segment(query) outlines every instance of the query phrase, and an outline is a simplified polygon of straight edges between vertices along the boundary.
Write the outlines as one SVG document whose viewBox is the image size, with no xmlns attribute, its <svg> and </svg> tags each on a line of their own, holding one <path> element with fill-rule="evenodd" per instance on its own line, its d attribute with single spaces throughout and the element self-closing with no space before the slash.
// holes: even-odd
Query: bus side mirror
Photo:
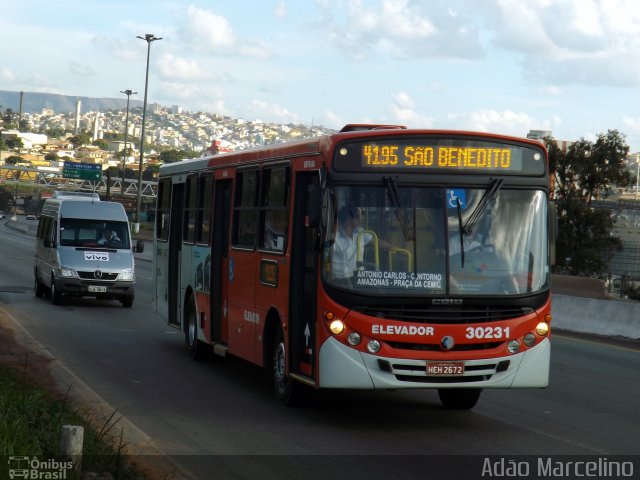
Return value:
<svg viewBox="0 0 640 480">
<path fill-rule="evenodd" d="M 144 244 L 143 240 L 137 240 L 135 251 L 137 253 L 143 253 L 144 251 Z"/>
</svg>

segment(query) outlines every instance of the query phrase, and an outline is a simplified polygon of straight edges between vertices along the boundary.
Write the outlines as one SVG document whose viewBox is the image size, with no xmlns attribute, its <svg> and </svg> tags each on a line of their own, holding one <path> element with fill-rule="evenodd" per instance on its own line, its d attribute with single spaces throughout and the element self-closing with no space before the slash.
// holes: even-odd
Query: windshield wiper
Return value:
<svg viewBox="0 0 640 480">
<path fill-rule="evenodd" d="M 401 207 L 400 198 L 395 181 L 390 176 L 385 176 L 384 181 L 397 217 L 404 234 L 406 241 L 415 241 L 415 229 L 410 223 L 403 208 Z"/>
<path fill-rule="evenodd" d="M 462 228 L 463 232 L 466 234 L 471 234 L 473 226 L 477 223 L 489 203 L 494 200 L 503 183 L 503 179 L 495 179 L 490 184 L 488 188 L 483 195 L 479 203 L 469 217 Z"/>
</svg>

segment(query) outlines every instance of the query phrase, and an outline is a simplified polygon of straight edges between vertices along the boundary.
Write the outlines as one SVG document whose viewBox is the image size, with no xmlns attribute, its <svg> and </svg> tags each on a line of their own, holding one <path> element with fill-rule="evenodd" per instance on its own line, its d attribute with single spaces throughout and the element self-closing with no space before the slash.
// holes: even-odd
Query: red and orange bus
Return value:
<svg viewBox="0 0 640 480">
<path fill-rule="evenodd" d="M 155 238 L 155 307 L 168 323 L 183 332 L 190 356 L 234 355 L 270 370 L 277 397 L 290 404 L 299 401 L 308 387 L 343 389 L 436 388 L 445 408 L 472 409 L 484 388 L 535 388 L 548 385 L 550 354 L 550 216 L 548 157 L 543 145 L 535 141 L 486 133 L 408 129 L 397 125 L 349 125 L 334 134 L 238 152 L 193 159 L 165 165 L 160 169 Z"/>
</svg>

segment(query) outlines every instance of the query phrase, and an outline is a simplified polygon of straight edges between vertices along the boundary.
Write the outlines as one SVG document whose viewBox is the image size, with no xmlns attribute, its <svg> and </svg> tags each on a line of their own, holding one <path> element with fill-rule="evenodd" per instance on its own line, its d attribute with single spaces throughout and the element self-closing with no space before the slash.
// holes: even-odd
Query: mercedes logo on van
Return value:
<svg viewBox="0 0 640 480">
<path fill-rule="evenodd" d="M 449 336 L 444 336 L 446 337 L 443 337 L 440 343 L 442 349 L 446 351 L 447 351 L 451 350 L 454 346 L 455 345 L 455 341 L 453 337 Z"/>
<path fill-rule="evenodd" d="M 100 270 L 96 270 L 94 273 L 94 278 L 99 279 L 101 279 L 103 274 L 102 273 Z"/>
</svg>

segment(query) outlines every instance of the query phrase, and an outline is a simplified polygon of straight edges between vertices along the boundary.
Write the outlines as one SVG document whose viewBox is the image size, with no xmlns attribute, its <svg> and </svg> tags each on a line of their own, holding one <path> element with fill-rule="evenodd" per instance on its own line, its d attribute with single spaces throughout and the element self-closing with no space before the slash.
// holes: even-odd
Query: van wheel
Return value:
<svg viewBox="0 0 640 480">
<path fill-rule="evenodd" d="M 274 341 L 271 359 L 271 363 L 272 381 L 275 394 L 278 399 L 286 405 L 291 406 L 296 406 L 304 404 L 307 398 L 308 388 L 301 383 L 293 379 L 286 374 L 287 366 L 287 357 L 283 333 L 280 326 Z"/>
<path fill-rule="evenodd" d="M 41 298 L 45 295 L 45 287 L 39 280 L 37 270 L 34 275 L 35 277 L 34 291 L 36 297 Z"/>
<path fill-rule="evenodd" d="M 53 278 L 52 276 L 51 282 L 50 293 L 51 301 L 53 305 L 57 305 L 61 304 L 62 299 L 62 295 L 58 290 L 55 285 L 55 283 Z"/>
<path fill-rule="evenodd" d="M 198 327 L 197 314 L 195 299 L 192 295 L 189 299 L 186 315 L 184 320 L 185 330 L 185 341 L 188 352 L 190 356 L 193 360 L 204 360 L 210 357 L 211 349 L 207 344 L 197 339 L 197 331 Z"/>
<path fill-rule="evenodd" d="M 124 308 L 131 308 L 133 304 L 134 298 L 134 296 L 130 296 L 120 299 L 121 303 Z"/>
<path fill-rule="evenodd" d="M 475 406 L 479 399 L 482 389 L 476 389 L 470 388 L 468 389 L 438 389 L 438 392 L 441 402 L 446 409 L 462 410 L 469 410 Z"/>
</svg>

